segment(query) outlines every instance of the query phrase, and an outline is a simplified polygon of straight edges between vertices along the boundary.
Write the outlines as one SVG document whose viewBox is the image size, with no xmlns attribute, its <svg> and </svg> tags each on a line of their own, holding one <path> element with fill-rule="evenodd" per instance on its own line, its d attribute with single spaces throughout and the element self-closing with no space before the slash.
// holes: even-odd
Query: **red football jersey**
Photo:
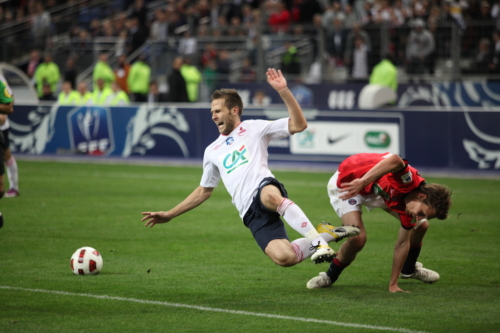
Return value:
<svg viewBox="0 0 500 333">
<path fill-rule="evenodd" d="M 414 225 L 413 217 L 405 212 L 406 206 L 404 200 L 404 196 L 416 189 L 425 179 L 420 176 L 417 170 L 409 165 L 408 161 L 404 160 L 405 166 L 402 170 L 396 173 L 390 173 L 383 176 L 379 179 L 365 187 L 359 194 L 364 195 L 374 194 L 382 197 L 388 208 L 398 213 L 400 218 L 401 224 L 405 229 L 411 229 Z M 392 154 L 388 153 L 380 154 L 371 153 L 355 154 L 349 157 L 340 164 L 337 185 L 341 189 L 340 183 L 348 183 L 355 179 L 359 179 L 378 163 Z"/>
</svg>

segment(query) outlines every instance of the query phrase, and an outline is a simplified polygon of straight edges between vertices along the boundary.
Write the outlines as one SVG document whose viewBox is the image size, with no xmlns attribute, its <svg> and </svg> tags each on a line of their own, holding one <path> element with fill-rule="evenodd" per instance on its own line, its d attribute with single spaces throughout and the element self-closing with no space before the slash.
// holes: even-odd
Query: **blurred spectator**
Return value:
<svg viewBox="0 0 500 333">
<path fill-rule="evenodd" d="M 131 67 L 127 60 L 127 58 L 125 54 L 123 54 L 118 57 L 118 62 L 117 66 L 114 71 L 115 77 L 116 77 L 116 81 L 122 90 L 126 92 L 127 94 L 129 93 L 128 82 L 127 84 L 128 76 L 130 71 L 130 67 Z"/>
<path fill-rule="evenodd" d="M 299 7 L 300 11 L 300 16 L 299 22 L 303 23 L 307 23 L 311 24 L 313 20 L 314 15 L 323 13 L 323 11 L 320 5 L 317 0 L 302 0 Z"/>
<path fill-rule="evenodd" d="M 187 88 L 186 83 L 180 71 L 181 67 L 183 64 L 183 60 L 180 56 L 174 59 L 172 66 L 172 72 L 168 75 L 169 97 L 169 102 L 187 102 L 189 101 L 187 92 Z"/>
<path fill-rule="evenodd" d="M 370 43 L 370 50 L 371 54 L 369 60 L 369 67 L 371 68 L 380 61 L 381 51 L 381 26 L 380 22 L 376 22 L 370 12 L 366 17 L 367 21 L 363 26 L 363 30 L 368 34 Z M 407 35 L 403 36 L 406 40 Z M 406 52 L 402 51 L 400 52 L 403 54 Z M 404 58 L 404 55 L 401 56 Z"/>
<path fill-rule="evenodd" d="M 217 79 L 218 75 L 217 66 L 215 59 L 210 59 L 204 68 L 202 72 L 202 76 L 204 84 L 205 84 L 207 89 L 210 93 L 216 90 L 217 84 Z"/>
<path fill-rule="evenodd" d="M 55 93 L 57 86 L 58 81 L 59 83 L 60 77 L 60 71 L 58 66 L 52 60 L 52 56 L 50 53 L 46 53 L 44 57 L 44 62 L 39 65 L 36 70 L 34 76 L 37 87 L 38 95 L 40 96 L 44 95 L 43 86 L 47 82 L 50 86 L 50 91 Z"/>
<path fill-rule="evenodd" d="M 206 67 L 207 66 L 209 61 L 214 60 L 217 58 L 217 52 L 213 43 L 207 43 L 203 52 L 201 56 L 201 63 L 202 67 Z"/>
<path fill-rule="evenodd" d="M 271 13 L 269 17 L 268 22 L 272 32 L 276 33 L 283 32 L 288 32 L 290 24 L 292 19 L 290 11 L 286 7 L 285 3 L 281 0 L 279 0 L 275 3 L 270 2 L 269 5 L 271 6 L 270 11 Z"/>
<path fill-rule="evenodd" d="M 146 102 L 149 85 L 151 74 L 151 67 L 146 63 L 144 54 L 141 54 L 135 62 L 131 66 L 127 81 L 130 93 L 132 94 L 132 100 L 135 102 Z"/>
<path fill-rule="evenodd" d="M 392 89 L 397 93 L 398 81 L 398 75 L 396 66 L 394 64 L 394 57 L 390 54 L 386 54 L 383 60 L 374 67 L 370 77 L 369 83 L 379 85 L 390 87 Z"/>
<path fill-rule="evenodd" d="M 110 96 L 112 92 L 111 88 L 105 85 L 105 81 L 101 78 L 99 78 L 94 86 L 93 95 L 93 102 L 97 105 L 106 105 L 108 97 Z"/>
<path fill-rule="evenodd" d="M 185 58 L 183 64 L 180 69 L 182 75 L 186 83 L 188 98 L 190 102 L 194 102 L 198 101 L 198 97 L 199 85 L 201 81 L 202 77 L 200 72 L 196 66 L 192 65 L 189 58 Z"/>
<path fill-rule="evenodd" d="M 153 40 L 158 41 L 166 41 L 168 36 L 168 30 L 169 24 L 166 13 L 165 13 L 163 9 L 160 8 L 155 10 L 155 19 L 151 25 L 150 34 L 150 36 Z"/>
<path fill-rule="evenodd" d="M 46 83 L 42 84 L 41 95 L 39 96 L 39 100 L 42 101 L 55 101 L 57 100 L 52 91 L 51 86 L 50 84 Z"/>
<path fill-rule="evenodd" d="M 224 49 L 219 51 L 217 62 L 217 67 L 219 74 L 220 74 L 224 75 L 223 79 L 227 80 L 229 75 L 231 71 L 231 68 L 232 62 L 229 56 L 229 51 Z"/>
<path fill-rule="evenodd" d="M 145 27 L 147 24 L 147 11 L 146 4 L 144 0 L 134 0 L 134 3 L 129 10 L 131 12 L 130 17 L 135 18 L 139 19 L 138 20 L 139 25 Z"/>
<path fill-rule="evenodd" d="M 494 57 L 491 51 L 489 39 L 484 38 L 479 41 L 478 50 L 474 58 L 473 62 L 469 68 L 464 70 L 463 72 L 469 74 L 485 74 L 490 72 L 490 65 L 493 61 Z"/>
<path fill-rule="evenodd" d="M 166 93 L 163 93 L 159 91 L 158 85 L 156 81 L 151 81 L 149 85 L 149 91 L 147 99 L 147 102 L 151 104 L 152 103 L 159 103 L 168 102 L 168 97 Z"/>
<path fill-rule="evenodd" d="M 407 73 L 412 74 L 423 74 L 424 72 L 425 65 L 429 55 L 434 51 L 435 47 L 434 38 L 428 29 L 424 29 L 425 23 L 420 19 L 414 20 L 414 27 L 409 36 L 406 48 L 406 56 L 408 64 L 407 69 Z"/>
<path fill-rule="evenodd" d="M 351 59 L 355 46 L 354 40 L 358 37 L 362 38 L 369 52 L 371 51 L 371 43 L 370 38 L 367 32 L 362 29 L 359 23 L 355 23 L 352 27 L 352 29 L 347 33 L 345 45 L 344 60 L 348 64 L 352 65 Z"/>
<path fill-rule="evenodd" d="M 265 107 L 271 104 L 271 98 L 265 94 L 265 92 L 261 90 L 257 90 L 259 91 L 256 91 L 252 99 L 252 102 L 253 106 L 258 107 Z"/>
<path fill-rule="evenodd" d="M 98 79 L 102 79 L 106 87 L 110 87 L 111 83 L 115 81 L 115 75 L 108 63 L 108 56 L 106 51 L 104 51 L 99 54 L 99 59 L 94 68 L 93 73 L 93 82 L 95 86 Z"/>
<path fill-rule="evenodd" d="M 91 105 L 94 103 L 93 98 L 93 94 L 89 91 L 87 89 L 87 84 L 84 82 L 80 82 L 77 87 L 78 99 L 76 104 L 79 105 Z"/>
<path fill-rule="evenodd" d="M 129 20 L 130 29 L 129 30 L 129 35 L 131 40 L 130 43 L 128 53 L 129 54 L 133 53 L 136 50 L 143 45 L 143 44 L 147 39 L 149 35 L 149 31 L 147 27 L 139 23 L 138 17 L 134 16 Z"/>
<path fill-rule="evenodd" d="M 67 59 L 64 73 L 63 78 L 64 81 L 68 81 L 71 83 L 71 87 L 76 87 L 76 83 L 77 73 L 75 66 L 75 59 L 72 57 L 68 57 Z"/>
<path fill-rule="evenodd" d="M 342 21 L 337 18 L 333 20 L 333 28 L 328 32 L 327 37 L 327 41 L 326 46 L 329 53 L 335 62 L 337 66 L 343 66 L 344 62 L 343 60 L 346 47 L 346 39 L 345 32 L 343 28 Z"/>
<path fill-rule="evenodd" d="M 493 34 L 494 47 L 493 48 L 494 51 L 492 63 L 490 64 L 490 68 L 496 73 L 500 72 L 500 31 L 496 30 Z"/>
<path fill-rule="evenodd" d="M 73 45 L 77 54 L 82 55 L 88 54 L 91 52 L 92 48 L 92 39 L 87 30 L 78 28 L 73 31 L 77 33 L 76 34 L 72 39 Z"/>
<path fill-rule="evenodd" d="M 256 77 L 256 73 L 251 64 L 250 58 L 246 58 L 242 60 L 241 75 L 240 81 L 243 82 L 255 82 Z"/>
<path fill-rule="evenodd" d="M 343 25 L 343 20 L 345 19 L 345 15 L 342 11 L 340 2 L 338 1 L 334 1 L 331 6 L 327 8 L 325 12 L 323 13 L 322 20 L 323 27 L 327 30 L 331 28 L 334 23 L 335 20 L 339 20 Z"/>
<path fill-rule="evenodd" d="M 489 1 L 481 1 L 478 16 L 476 20 L 481 22 L 481 27 L 477 29 L 478 33 L 477 35 L 477 39 L 486 38 L 490 38 L 495 28 L 496 23 L 494 19 L 491 14 L 491 7 Z"/>
<path fill-rule="evenodd" d="M 291 42 L 287 41 L 284 46 L 285 50 L 282 57 L 281 68 L 283 74 L 299 75 L 301 71 L 301 66 L 300 59 L 298 55 L 297 49 Z"/>
<path fill-rule="evenodd" d="M 30 59 L 27 66 L 26 72 L 29 78 L 32 78 L 34 75 L 38 65 L 39 65 L 40 61 L 40 55 L 38 50 L 35 49 L 31 51 L 30 55 Z"/>
<path fill-rule="evenodd" d="M 357 24 L 359 25 L 358 21 L 359 21 L 356 15 L 353 10 L 352 6 L 350 4 L 346 4 L 345 7 L 344 11 L 345 17 L 343 21 L 344 23 L 344 28 L 349 29 L 355 24 Z"/>
<path fill-rule="evenodd" d="M 354 49 L 352 55 L 352 66 L 351 77 L 356 80 L 363 80 L 368 78 L 368 48 L 366 44 L 361 36 L 357 36 L 354 40 Z"/>
<path fill-rule="evenodd" d="M 31 28 L 32 34 L 35 42 L 35 47 L 45 49 L 45 40 L 48 36 L 50 31 L 49 32 L 51 21 L 51 17 L 49 13 L 45 9 L 42 2 L 36 2 L 35 8 L 36 12 L 32 15 L 31 20 Z"/>
<path fill-rule="evenodd" d="M 182 39 L 181 37 L 179 41 L 178 51 L 179 55 L 183 56 L 187 56 L 189 57 L 194 55 L 197 51 L 197 41 L 196 37 L 192 36 L 190 31 L 188 30 L 183 33 Z"/>
<path fill-rule="evenodd" d="M 78 103 L 79 97 L 77 92 L 72 89 L 72 85 L 70 81 L 64 81 L 62 85 L 62 90 L 59 94 L 58 99 L 58 103 L 61 105 L 75 105 Z"/>
<path fill-rule="evenodd" d="M 126 92 L 121 89 L 117 82 L 113 82 L 111 85 L 111 93 L 107 96 L 106 100 L 106 104 L 113 106 L 125 106 L 130 104 L 130 100 Z"/>
</svg>

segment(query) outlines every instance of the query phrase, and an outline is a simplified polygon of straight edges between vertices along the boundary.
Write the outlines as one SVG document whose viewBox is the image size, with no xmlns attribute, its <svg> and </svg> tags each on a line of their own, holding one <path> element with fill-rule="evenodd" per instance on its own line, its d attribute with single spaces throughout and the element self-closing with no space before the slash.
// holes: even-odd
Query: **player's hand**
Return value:
<svg viewBox="0 0 500 333">
<path fill-rule="evenodd" d="M 165 212 L 161 211 L 159 212 L 144 212 L 141 214 L 146 216 L 141 219 L 141 221 L 146 221 L 145 226 L 148 227 L 148 226 L 152 228 L 154 225 L 168 222 L 174 218 L 170 216 L 169 212 Z"/>
<path fill-rule="evenodd" d="M 410 293 L 407 291 L 405 291 L 398 287 L 400 286 L 396 285 L 390 285 L 389 290 L 389 291 L 393 293 L 399 292 L 403 292 Z"/>
<path fill-rule="evenodd" d="M 340 187 L 341 192 L 339 198 L 342 200 L 346 200 L 355 196 L 360 193 L 361 190 L 366 186 L 362 180 L 360 179 L 356 179 L 348 183 L 342 183 Z"/>
<path fill-rule="evenodd" d="M 274 68 L 269 68 L 266 73 L 268 83 L 277 91 L 279 92 L 287 88 L 287 82 L 282 73 L 281 70 L 276 71 Z"/>
</svg>

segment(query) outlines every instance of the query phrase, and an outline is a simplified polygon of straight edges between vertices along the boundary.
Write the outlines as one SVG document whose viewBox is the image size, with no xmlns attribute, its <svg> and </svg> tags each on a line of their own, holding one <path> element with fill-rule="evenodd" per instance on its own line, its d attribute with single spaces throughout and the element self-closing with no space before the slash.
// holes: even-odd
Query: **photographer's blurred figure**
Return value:
<svg viewBox="0 0 500 333">
<path fill-rule="evenodd" d="M 383 57 L 385 58 L 374 67 L 370 77 L 369 83 L 388 87 L 397 92 L 398 84 L 398 74 L 396 66 L 394 64 L 394 59 L 392 54 L 388 53 Z"/>
<path fill-rule="evenodd" d="M 130 100 L 127 94 L 122 90 L 120 86 L 117 82 L 113 82 L 111 85 L 111 90 L 112 90 L 111 94 L 107 97 L 107 102 L 106 104 L 113 106 L 126 106 L 130 104 Z"/>
</svg>

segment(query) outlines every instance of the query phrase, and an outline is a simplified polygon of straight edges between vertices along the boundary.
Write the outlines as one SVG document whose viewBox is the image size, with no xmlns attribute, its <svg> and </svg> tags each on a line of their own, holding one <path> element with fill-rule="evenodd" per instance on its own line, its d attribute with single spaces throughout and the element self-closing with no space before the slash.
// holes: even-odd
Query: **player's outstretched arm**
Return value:
<svg viewBox="0 0 500 333">
<path fill-rule="evenodd" d="M 302 110 L 300 106 L 291 92 L 287 86 L 287 82 L 282 73 L 281 70 L 276 71 L 275 69 L 269 68 L 266 73 L 267 78 L 268 82 L 280 95 L 284 102 L 287 107 L 290 116 L 289 125 L 289 130 L 291 134 L 293 134 L 304 131 L 307 127 L 307 122 L 303 114 Z"/>
<path fill-rule="evenodd" d="M 407 230 L 401 227 L 400 228 L 396 244 L 394 250 L 393 262 L 390 281 L 389 290 L 391 292 L 404 292 L 398 285 L 398 281 L 399 275 L 406 259 L 410 246 L 410 238 L 411 230 Z"/>
<path fill-rule="evenodd" d="M 396 172 L 401 170 L 405 167 L 405 163 L 397 154 L 392 154 L 382 160 L 378 163 L 371 169 L 361 178 L 353 180 L 349 183 L 341 183 L 342 195 L 338 196 L 343 200 L 348 199 L 356 195 L 365 187 L 371 183 L 377 180 L 386 174 Z"/>
<path fill-rule="evenodd" d="M 0 104 L 0 114 L 12 114 L 13 112 L 13 102 L 6 104 Z"/>
<path fill-rule="evenodd" d="M 152 227 L 157 224 L 166 223 L 173 219 L 173 218 L 182 214 L 198 206 L 208 199 L 209 199 L 213 191 L 213 188 L 207 188 L 199 186 L 185 199 L 179 204 L 175 207 L 169 211 L 149 212 L 143 212 L 142 214 L 144 216 L 141 221 L 146 221 L 145 226 L 148 227 Z"/>
</svg>

